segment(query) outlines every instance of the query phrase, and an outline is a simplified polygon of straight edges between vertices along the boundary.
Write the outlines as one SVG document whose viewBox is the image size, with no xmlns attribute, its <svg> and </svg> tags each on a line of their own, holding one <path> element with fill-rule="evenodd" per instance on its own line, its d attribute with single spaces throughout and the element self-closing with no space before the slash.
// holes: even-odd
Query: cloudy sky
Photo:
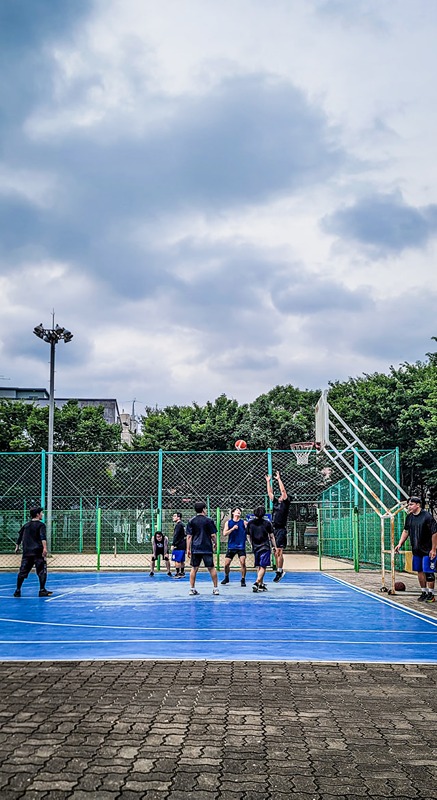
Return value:
<svg viewBox="0 0 437 800">
<path fill-rule="evenodd" d="M 117 398 L 121 407 L 176 403 L 206 402 L 223 392 L 243 403 L 280 383 L 309 388 L 422 358 L 434 346 L 429 337 L 437 335 L 435 261 L 437 246 L 437 68 L 437 3 L 424 0 L 33 0 L 2 0 L 0 7 L 0 376 L 0 385 L 48 386 L 49 347 L 31 333 L 37 322 L 50 327 L 53 308 L 58 322 L 74 332 L 73 342 L 57 346 L 56 395 Z"/>
</svg>

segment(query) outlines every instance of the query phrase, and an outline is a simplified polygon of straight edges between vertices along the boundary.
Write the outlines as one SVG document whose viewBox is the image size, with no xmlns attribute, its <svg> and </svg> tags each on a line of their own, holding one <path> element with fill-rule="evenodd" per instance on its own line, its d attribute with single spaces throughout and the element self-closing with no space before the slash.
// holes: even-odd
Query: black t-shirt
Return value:
<svg viewBox="0 0 437 800">
<path fill-rule="evenodd" d="M 253 552 L 255 553 L 261 551 L 269 551 L 271 547 L 269 534 L 273 534 L 273 530 L 271 522 L 263 518 L 255 518 L 249 522 L 246 530 L 251 542 Z"/>
<path fill-rule="evenodd" d="M 212 536 L 217 533 L 217 529 L 213 520 L 204 514 L 198 514 L 189 521 L 186 528 L 186 532 L 187 536 L 192 536 L 191 547 L 192 554 L 208 554 L 213 553 L 213 549 Z"/>
<path fill-rule="evenodd" d="M 32 520 L 28 522 L 20 529 L 17 541 L 17 545 L 22 544 L 23 556 L 38 556 L 42 555 L 43 549 L 42 541 L 46 541 L 46 525 L 40 520 Z"/>
<path fill-rule="evenodd" d="M 273 526 L 275 530 L 286 528 L 288 515 L 290 506 L 290 501 L 287 496 L 287 498 L 283 500 L 279 500 L 275 499 L 273 503 L 273 516 L 272 520 Z"/>
<path fill-rule="evenodd" d="M 172 545 L 176 550 L 186 550 L 186 539 L 185 528 L 182 522 L 178 521 L 175 525 L 174 530 Z"/>
<path fill-rule="evenodd" d="M 408 514 L 405 521 L 404 528 L 409 534 L 413 555 L 423 556 L 428 554 L 432 546 L 432 535 L 437 532 L 437 524 L 433 517 L 429 512 L 422 510 L 416 515 L 412 513 Z"/>
</svg>

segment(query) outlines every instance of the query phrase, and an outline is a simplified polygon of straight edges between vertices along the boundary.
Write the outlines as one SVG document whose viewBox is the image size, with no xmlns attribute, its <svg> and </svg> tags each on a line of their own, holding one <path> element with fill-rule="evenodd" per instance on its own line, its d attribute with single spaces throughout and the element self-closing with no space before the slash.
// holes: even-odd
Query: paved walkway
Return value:
<svg viewBox="0 0 437 800">
<path fill-rule="evenodd" d="M 437 775 L 434 734 L 437 705 L 437 666 L 234 662 L 84 662 L 0 663 L 2 702 L 0 709 L 0 798 L 31 800 L 119 800 L 269 800 L 294 797 L 306 800 L 326 800 L 434 798 Z M 373 573 L 346 574 L 340 577 L 379 592 L 380 578 Z M 421 608 L 414 596 L 395 595 L 394 601 Z M 422 610 L 437 617 L 433 605 Z"/>
</svg>

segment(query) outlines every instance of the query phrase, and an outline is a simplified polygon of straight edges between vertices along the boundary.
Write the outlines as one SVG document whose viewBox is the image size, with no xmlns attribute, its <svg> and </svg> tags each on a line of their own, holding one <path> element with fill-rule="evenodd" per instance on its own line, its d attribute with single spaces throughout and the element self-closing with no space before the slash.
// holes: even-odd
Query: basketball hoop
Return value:
<svg viewBox="0 0 437 800">
<path fill-rule="evenodd" d="M 290 450 L 293 451 L 298 465 L 308 465 L 310 453 L 311 453 L 314 447 L 314 441 L 304 442 L 292 443 L 290 446 Z"/>
</svg>

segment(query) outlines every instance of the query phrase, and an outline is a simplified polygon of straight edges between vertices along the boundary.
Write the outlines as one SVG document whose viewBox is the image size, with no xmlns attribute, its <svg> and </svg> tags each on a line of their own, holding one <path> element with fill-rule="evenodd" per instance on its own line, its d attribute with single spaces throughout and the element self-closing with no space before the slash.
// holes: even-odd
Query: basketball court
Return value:
<svg viewBox="0 0 437 800">
<path fill-rule="evenodd" d="M 418 611 L 409 609 L 324 573 L 287 573 L 280 583 L 272 584 L 272 573 L 268 573 L 268 592 L 256 594 L 250 589 L 254 574 L 248 573 L 248 588 L 241 588 L 238 573 L 232 574 L 230 585 L 220 587 L 220 596 L 213 596 L 210 575 L 200 573 L 197 580 L 198 596 L 189 596 L 188 579 L 175 581 L 160 573 L 153 578 L 137 573 L 99 574 L 54 573 L 47 582 L 55 594 L 46 600 L 37 596 L 38 583 L 34 574 L 24 583 L 21 598 L 14 598 L 15 574 L 2 575 L 0 582 L 1 660 L 27 661 L 148 659 L 161 660 L 258 661 L 437 664 L 437 621 Z"/>
</svg>

